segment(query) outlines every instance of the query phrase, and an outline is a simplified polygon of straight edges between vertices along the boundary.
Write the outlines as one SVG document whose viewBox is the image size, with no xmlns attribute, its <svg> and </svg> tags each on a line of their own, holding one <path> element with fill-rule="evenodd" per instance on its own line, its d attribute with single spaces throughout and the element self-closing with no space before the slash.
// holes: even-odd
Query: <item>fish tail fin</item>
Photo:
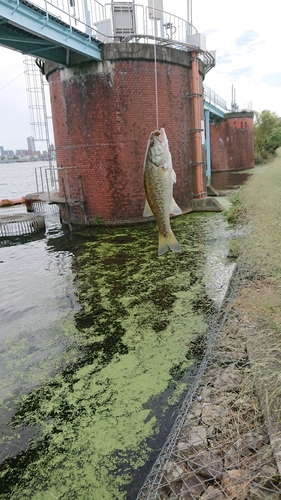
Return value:
<svg viewBox="0 0 281 500">
<path fill-rule="evenodd" d="M 166 236 L 159 232 L 159 236 L 158 255 L 162 255 L 167 252 L 169 247 L 173 252 L 181 252 L 181 248 L 173 232 L 172 231 Z"/>
<path fill-rule="evenodd" d="M 162 255 L 167 252 L 169 247 L 168 246 L 166 239 L 166 238 L 163 234 L 159 232 L 159 237 L 158 250 L 158 254 L 159 256 Z"/>
</svg>

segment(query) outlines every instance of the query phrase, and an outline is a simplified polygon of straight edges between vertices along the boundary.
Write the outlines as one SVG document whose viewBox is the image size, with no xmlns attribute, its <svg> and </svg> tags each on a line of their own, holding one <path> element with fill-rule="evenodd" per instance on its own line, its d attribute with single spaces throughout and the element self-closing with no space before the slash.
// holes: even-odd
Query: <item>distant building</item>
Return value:
<svg viewBox="0 0 281 500">
<path fill-rule="evenodd" d="M 24 157 L 28 156 L 29 153 L 28 150 L 18 149 L 20 150 L 16 150 L 16 156 L 20 157 Z"/>
<path fill-rule="evenodd" d="M 35 147 L 35 141 L 33 137 L 32 136 L 28 136 L 30 137 L 27 137 L 27 141 L 29 154 L 31 154 L 36 150 Z"/>
<path fill-rule="evenodd" d="M 49 157 L 53 160 L 57 159 L 56 158 L 55 148 L 54 144 L 51 143 L 49 146 L 48 150 L 49 152 Z"/>
</svg>

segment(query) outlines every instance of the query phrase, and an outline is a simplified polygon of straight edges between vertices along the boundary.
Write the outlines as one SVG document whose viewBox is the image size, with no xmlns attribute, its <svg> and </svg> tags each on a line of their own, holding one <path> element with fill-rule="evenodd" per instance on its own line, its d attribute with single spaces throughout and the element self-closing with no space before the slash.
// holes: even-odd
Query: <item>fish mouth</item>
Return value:
<svg viewBox="0 0 281 500">
<path fill-rule="evenodd" d="M 166 140 L 166 136 L 164 128 L 163 127 L 159 130 L 156 130 L 152 132 L 151 131 L 149 142 L 149 147 L 152 147 L 158 144 L 165 144 Z"/>
<path fill-rule="evenodd" d="M 156 130 L 152 132 L 151 131 L 150 138 L 153 139 L 155 137 L 159 137 L 161 135 L 161 131 L 157 130 Z"/>
<path fill-rule="evenodd" d="M 162 128 L 160 131 L 158 130 L 153 131 L 150 136 L 150 146 L 154 146 L 155 142 L 161 142 L 163 137 Z"/>
</svg>

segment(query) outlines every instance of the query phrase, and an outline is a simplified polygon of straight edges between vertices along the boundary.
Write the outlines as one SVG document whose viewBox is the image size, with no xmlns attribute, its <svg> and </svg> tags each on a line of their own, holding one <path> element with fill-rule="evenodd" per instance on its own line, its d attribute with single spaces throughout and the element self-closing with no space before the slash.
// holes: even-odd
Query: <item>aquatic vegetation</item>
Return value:
<svg viewBox="0 0 281 500">
<path fill-rule="evenodd" d="M 242 188 L 240 188 L 240 189 L 235 195 L 230 198 L 231 206 L 229 209 L 224 209 L 223 214 L 230 223 L 235 223 L 241 215 L 242 205 L 241 207 L 240 197 L 240 193 Z"/>
<path fill-rule="evenodd" d="M 12 425 L 18 435 L 24 431 L 28 434 L 26 446 L 20 452 L 6 457 L 1 468 L 2 491 L 0 498 L 13 500 L 82 499 L 96 498 L 109 500 L 134 498 L 143 478 L 141 470 L 157 453 L 173 421 L 175 408 L 180 402 L 188 386 L 188 374 L 202 353 L 203 339 L 208 327 L 207 316 L 216 310 L 216 306 L 204 283 L 207 257 L 218 241 L 213 231 L 214 225 L 221 224 L 220 245 L 223 246 L 222 235 L 227 226 L 220 214 L 194 214 L 171 220 L 181 238 L 182 254 L 169 253 L 160 259 L 155 252 L 157 229 L 154 224 L 114 229 L 102 227 L 73 236 L 71 241 L 73 285 L 77 304 L 71 315 L 58 322 L 54 336 L 58 345 L 62 342 L 64 347 L 54 359 L 49 359 L 48 376 L 45 359 L 33 366 L 35 379 L 39 373 L 38 383 L 26 395 L 19 395 L 12 417 Z M 25 335 L 22 346 L 9 341 L 9 349 L 23 353 L 28 347 L 28 339 Z M 51 241 L 48 251 L 54 250 L 62 243 Z M 193 345 L 200 336 L 201 354 Z M 12 439 L 6 436 L 6 445 L 12 444 Z"/>
</svg>

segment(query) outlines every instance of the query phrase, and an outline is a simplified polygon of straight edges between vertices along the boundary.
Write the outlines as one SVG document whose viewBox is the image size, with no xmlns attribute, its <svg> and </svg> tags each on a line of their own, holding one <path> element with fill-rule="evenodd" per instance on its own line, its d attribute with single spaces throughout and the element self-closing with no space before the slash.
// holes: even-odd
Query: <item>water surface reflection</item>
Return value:
<svg viewBox="0 0 281 500">
<path fill-rule="evenodd" d="M 251 174 L 250 170 L 246 172 L 245 171 L 241 172 L 237 171 L 225 171 L 221 172 L 212 172 L 211 179 L 211 184 L 216 190 L 221 191 L 225 191 L 238 189 L 239 187 L 247 181 Z"/>
</svg>

